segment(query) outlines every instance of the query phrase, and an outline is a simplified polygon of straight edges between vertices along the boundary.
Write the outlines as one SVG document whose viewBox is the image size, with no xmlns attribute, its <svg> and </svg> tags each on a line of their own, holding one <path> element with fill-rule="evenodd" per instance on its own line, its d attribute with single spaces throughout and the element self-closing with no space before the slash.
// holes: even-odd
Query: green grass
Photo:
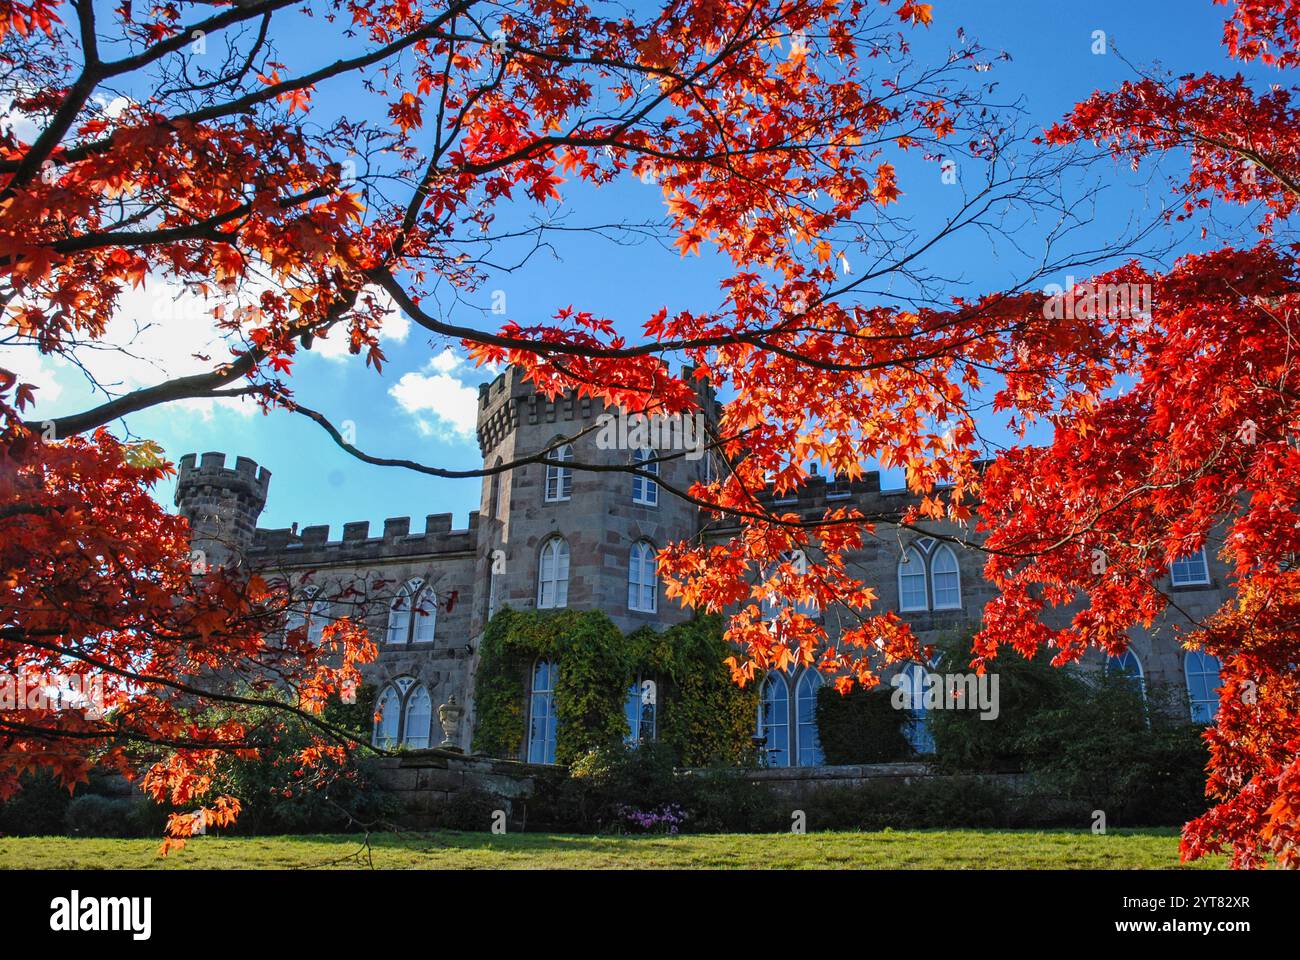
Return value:
<svg viewBox="0 0 1300 960">
<path fill-rule="evenodd" d="M 367 849 L 362 837 L 337 835 L 232 838 L 201 837 L 163 860 L 157 854 L 157 841 L 66 838 L 0 838 L 0 868 L 101 869 L 354 868 L 368 866 L 403 869 L 651 868 L 1038 869 L 1151 869 L 1179 867 L 1177 830 L 1117 830 L 1100 837 L 1081 831 L 1033 831 L 961 830 L 900 832 L 659 836 L 583 836 L 552 834 L 498 835 L 450 832 L 374 835 Z M 1201 868 L 1224 867 L 1222 857 L 1190 865 Z"/>
</svg>

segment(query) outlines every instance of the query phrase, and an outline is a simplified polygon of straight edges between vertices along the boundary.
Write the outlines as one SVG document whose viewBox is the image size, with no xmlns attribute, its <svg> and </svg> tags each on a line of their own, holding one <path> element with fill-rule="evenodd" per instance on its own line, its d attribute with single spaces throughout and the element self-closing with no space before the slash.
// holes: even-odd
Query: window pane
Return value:
<svg viewBox="0 0 1300 960">
<path fill-rule="evenodd" d="M 409 696 L 407 705 L 403 736 L 403 741 L 406 745 L 419 749 L 428 748 L 432 712 L 430 696 L 424 686 L 419 686 Z"/>
<path fill-rule="evenodd" d="M 554 712 L 553 687 L 555 678 L 553 665 L 548 661 L 539 661 L 534 670 L 532 691 L 530 701 L 530 720 L 528 750 L 528 762 L 553 763 L 555 759 L 557 724 Z"/>
<path fill-rule="evenodd" d="M 437 608 L 437 598 L 432 588 L 426 587 L 419 595 L 414 614 L 415 618 L 414 637 L 414 642 L 430 642 L 434 640 Z"/>
<path fill-rule="evenodd" d="M 390 610 L 387 632 L 387 643 L 394 644 L 407 642 L 409 630 L 411 613 L 411 597 L 408 589 L 404 587 L 393 600 Z"/>
<path fill-rule="evenodd" d="M 825 763 L 816 725 L 816 714 L 817 692 L 822 684 L 821 675 L 814 669 L 806 669 L 800 680 L 797 689 L 796 704 L 797 726 L 797 761 L 800 766 L 816 766 Z"/>
<path fill-rule="evenodd" d="M 903 675 L 904 679 L 900 686 L 905 695 L 905 702 L 910 706 L 903 724 L 903 733 L 917 755 L 926 755 L 935 753 L 935 745 L 925 704 L 925 695 L 928 673 L 922 665 L 914 663 L 904 668 Z"/>
<path fill-rule="evenodd" d="M 1171 580 L 1174 585 L 1186 585 L 1205 584 L 1209 582 L 1208 567 L 1204 548 L 1190 555 L 1176 560 L 1171 565 Z"/>
<path fill-rule="evenodd" d="M 899 564 L 900 609 L 905 611 L 926 610 L 929 606 L 927 594 L 927 579 L 923 557 L 915 548 L 909 547 L 904 554 L 904 561 Z"/>
<path fill-rule="evenodd" d="M 950 548 L 943 546 L 935 553 L 932 562 L 934 604 L 936 609 L 952 609 L 961 607 L 959 568 L 955 556 Z"/>
<path fill-rule="evenodd" d="M 379 715 L 379 719 L 375 723 L 374 742 L 376 746 L 390 748 L 396 744 L 400 717 L 400 702 L 399 697 L 395 689 L 388 686 L 380 697 L 376 711 Z"/>
<path fill-rule="evenodd" d="M 789 717 L 788 690 L 784 676 L 772 672 L 765 680 L 761 691 L 757 732 L 759 737 L 766 737 L 765 752 L 769 766 L 788 766 L 791 762 L 789 746 Z"/>
<path fill-rule="evenodd" d="M 1221 663 L 1218 658 L 1198 651 L 1188 651 L 1185 661 L 1185 668 L 1191 716 L 1194 722 L 1204 724 L 1213 723 L 1219 706 L 1218 689 L 1221 685 Z"/>
</svg>

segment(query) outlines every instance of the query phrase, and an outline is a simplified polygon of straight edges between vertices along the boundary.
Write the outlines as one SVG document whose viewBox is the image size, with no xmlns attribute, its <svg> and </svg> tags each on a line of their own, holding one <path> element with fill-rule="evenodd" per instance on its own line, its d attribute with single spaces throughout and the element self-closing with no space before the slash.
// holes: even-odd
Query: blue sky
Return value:
<svg viewBox="0 0 1300 960">
<path fill-rule="evenodd" d="M 982 78 L 999 80 L 999 96 L 1022 99 L 1034 124 L 1050 124 L 1095 89 L 1111 89 L 1133 74 L 1118 56 L 1091 53 L 1093 30 L 1104 30 L 1123 55 L 1138 65 L 1158 64 L 1174 72 L 1236 71 L 1241 65 L 1227 63 L 1219 44 L 1226 10 L 1206 0 L 1085 3 L 934 0 L 934 24 L 914 45 L 920 58 L 955 43 L 958 25 L 986 47 L 1012 55 Z M 398 469 L 367 466 L 336 449 L 317 425 L 284 412 L 264 415 L 219 404 L 204 403 L 150 410 L 128 419 L 131 433 L 159 441 L 173 461 L 188 452 L 217 450 L 253 458 L 274 472 L 263 526 L 329 523 L 336 538 L 344 521 L 368 519 L 376 531 L 385 517 L 410 515 L 417 531 L 425 514 L 451 512 L 459 528 L 479 501 L 479 480 L 442 481 Z M 457 345 L 429 339 L 421 328 L 395 317 L 383 342 L 390 361 L 381 375 L 337 349 L 304 353 L 294 367 L 293 385 L 301 402 L 354 425 L 358 446 L 378 455 L 403 456 L 454 469 L 480 465 L 471 423 L 477 384 L 488 376 L 467 367 Z M 710 256 L 685 258 L 652 242 L 622 247 L 597 238 L 567 234 L 517 272 L 492 280 L 451 318 L 487 327 L 502 319 L 481 313 L 493 290 L 504 290 L 508 315 L 522 322 L 539 321 L 566 304 L 611 317 L 630 332 L 659 307 L 710 309 L 719 302 L 717 283 L 726 267 Z M 115 360 L 104 376 L 142 386 L 160 373 L 189 372 L 201 327 L 194 304 L 177 306 L 156 291 L 131 295 L 127 307 L 183 323 L 160 326 L 149 344 L 161 367 Z M 1024 267 L 1019 254 L 973 233 L 933 252 L 934 266 L 964 282 L 952 292 L 970 294 L 1001 288 Z M 1149 213 L 1164 198 L 1162 183 L 1105 161 L 1092 171 L 1108 187 L 1099 201 L 1097 220 L 1077 239 L 1104 244 L 1132 211 Z M 608 189 L 570 191 L 567 204 L 577 224 L 658 217 L 662 197 L 657 188 L 628 178 Z M 77 370 L 45 362 L 41 367 L 0 355 L 0 363 L 16 364 L 42 387 L 37 418 L 84 408 L 88 394 Z M 922 219 L 942 217 L 955 201 L 952 191 L 937 187 L 935 170 L 901 168 L 902 209 Z M 303 39 L 281 51 L 292 68 L 323 62 L 335 55 Z M 382 103 L 340 92 L 336 104 L 351 114 L 384 109 Z M 1189 240 L 1179 252 L 1219 245 L 1213 238 Z M 170 503 L 170 488 L 158 494 Z"/>
</svg>

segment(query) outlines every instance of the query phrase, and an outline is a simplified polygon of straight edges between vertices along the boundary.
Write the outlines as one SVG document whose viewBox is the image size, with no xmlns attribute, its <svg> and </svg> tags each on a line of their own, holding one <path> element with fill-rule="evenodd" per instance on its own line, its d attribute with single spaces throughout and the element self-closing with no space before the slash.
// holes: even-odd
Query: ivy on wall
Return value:
<svg viewBox="0 0 1300 960">
<path fill-rule="evenodd" d="M 734 683 L 724 660 L 734 653 L 723 640 L 723 618 L 711 614 L 659 631 L 646 626 L 629 635 L 634 657 L 642 675 L 658 683 L 658 739 L 674 748 L 679 765 L 698 767 L 751 761 L 758 704 L 757 683 L 741 688 Z"/>
<path fill-rule="evenodd" d="M 758 698 L 753 686 L 743 690 L 735 686 L 723 661 L 730 651 L 723 640 L 719 617 L 704 617 L 658 632 L 646 626 L 626 636 L 601 611 L 517 611 L 504 607 L 489 623 L 480 646 L 480 664 L 475 678 L 476 722 L 473 744 L 475 751 L 509 759 L 520 756 L 527 732 L 529 676 L 537 659 L 549 659 L 559 668 L 553 697 L 557 723 L 556 762 L 569 763 L 591 750 L 619 745 L 628 733 L 624 707 L 628 689 L 638 676 L 656 682 L 658 739 L 673 748 L 680 764 L 691 766 L 744 762 L 752 748 L 751 739 Z"/>
</svg>

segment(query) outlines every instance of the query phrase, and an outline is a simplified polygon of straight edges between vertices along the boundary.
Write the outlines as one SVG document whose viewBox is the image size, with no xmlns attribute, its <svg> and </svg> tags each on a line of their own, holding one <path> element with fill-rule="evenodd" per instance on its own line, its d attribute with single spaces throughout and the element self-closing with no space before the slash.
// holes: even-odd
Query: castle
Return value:
<svg viewBox="0 0 1300 960">
<path fill-rule="evenodd" d="M 436 716 L 439 705 L 454 701 L 467 711 L 454 745 L 468 751 L 472 732 L 477 641 L 494 611 L 507 604 L 519 610 L 558 608 L 601 609 L 625 632 L 647 624 L 661 628 L 690 618 L 690 612 L 665 599 L 653 565 L 655 550 L 672 540 L 726 538 L 735 527 L 703 525 L 698 508 L 627 472 L 579 470 L 535 461 L 484 476 L 479 509 L 462 529 L 453 529 L 451 514 L 428 514 L 422 532 L 412 532 L 410 517 L 390 518 L 373 535 L 367 521 L 343 524 L 341 539 L 331 540 L 328 526 L 265 530 L 256 525 L 269 493 L 270 472 L 242 456 L 228 469 L 224 453 L 207 453 L 181 458 L 174 502 L 190 523 L 195 554 L 208 564 L 236 564 L 287 580 L 302 603 L 292 617 L 315 636 L 330 619 L 361 610 L 380 654 L 366 669 L 382 716 L 373 734 L 377 745 L 436 746 L 443 737 Z M 926 643 L 975 624 L 991 594 L 979 552 L 881 523 L 876 536 L 848 558 L 850 569 L 879 593 L 878 609 L 897 611 Z M 534 456 L 568 437 L 549 459 L 624 466 L 640 453 L 598 445 L 594 428 L 605 409 L 598 401 L 569 395 L 548 401 L 511 368 L 480 388 L 476 431 L 485 469 Z M 1211 657 L 1182 650 L 1171 629 L 1183 615 L 1199 619 L 1217 609 L 1225 599 L 1227 573 L 1216 556 L 1202 552 L 1174 563 L 1162 588 L 1180 595 L 1163 620 L 1133 635 L 1130 651 L 1120 658 L 1095 657 L 1095 667 L 1124 669 L 1143 684 L 1171 685 L 1186 692 L 1186 708 L 1194 720 L 1209 722 L 1217 705 L 1218 665 Z M 819 765 L 822 761 L 812 714 L 820 674 L 771 674 L 762 682 L 756 730 L 773 765 Z M 818 519 L 829 504 L 852 503 L 868 514 L 899 515 L 912 500 L 909 492 L 882 490 L 878 473 L 867 473 L 861 480 L 837 483 L 815 475 L 794 496 L 772 501 L 783 510 Z M 528 736 L 518 759 L 551 763 L 556 739 L 550 663 L 537 663 L 527 686 Z M 666 485 L 685 490 L 711 468 L 711 459 L 678 457 L 653 465 Z M 629 690 L 627 720 L 632 738 L 654 738 L 654 713 Z M 913 710 L 901 722 L 918 753 L 927 751 L 923 712 Z M 852 619 L 845 610 L 820 611 L 831 639 Z M 365 593 L 355 587 L 342 592 L 329 588 L 344 582 L 380 585 L 364 602 L 336 599 Z M 900 681 L 920 689 L 926 665 L 902 667 Z M 922 525 L 936 534 L 966 534 L 946 521 Z M 701 387 L 701 408 L 716 418 L 718 407 L 711 393 Z"/>
</svg>

